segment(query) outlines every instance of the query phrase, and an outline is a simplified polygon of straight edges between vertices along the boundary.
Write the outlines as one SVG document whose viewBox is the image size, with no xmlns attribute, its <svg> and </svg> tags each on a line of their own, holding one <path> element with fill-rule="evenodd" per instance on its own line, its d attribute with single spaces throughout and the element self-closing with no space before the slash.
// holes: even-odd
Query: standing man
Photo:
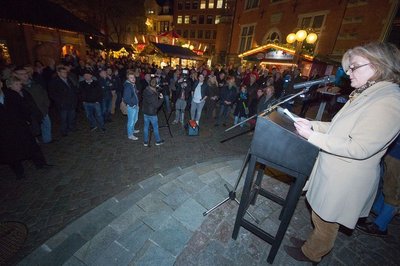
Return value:
<svg viewBox="0 0 400 266">
<path fill-rule="evenodd" d="M 83 76 L 84 80 L 80 82 L 80 89 L 82 97 L 83 104 L 86 115 L 90 125 L 90 130 L 93 131 L 97 129 L 97 124 L 101 129 L 103 131 L 105 131 L 103 115 L 102 116 L 101 105 L 103 98 L 103 93 L 102 89 L 97 82 L 98 81 L 93 80 L 93 75 L 89 70 L 85 70 Z"/>
<path fill-rule="evenodd" d="M 226 121 L 230 113 L 232 107 L 236 99 L 237 93 L 237 89 L 235 83 L 235 78 L 231 76 L 228 76 L 226 85 L 221 89 L 220 98 L 220 103 L 221 105 L 217 123 L 214 125 L 217 126 L 222 122 L 224 127 L 225 125 L 226 127 Z"/>
<path fill-rule="evenodd" d="M 43 143 L 49 143 L 52 141 L 51 126 L 51 121 L 49 115 L 49 107 L 50 103 L 47 92 L 40 84 L 33 81 L 32 79 L 33 69 L 29 66 L 21 68 L 16 68 L 14 71 L 15 75 L 20 79 L 23 85 L 23 90 L 27 92 L 31 95 L 34 102 L 36 106 L 39 110 L 41 114 L 40 119 L 37 123 L 40 128 Z"/>
<path fill-rule="evenodd" d="M 106 122 L 111 122 L 111 118 L 112 96 L 113 85 L 110 77 L 108 77 L 106 70 L 102 69 L 99 73 L 99 77 L 98 82 L 102 90 L 103 97 L 101 107 L 102 111 L 103 119 Z"/>
<path fill-rule="evenodd" d="M 73 84 L 68 78 L 68 71 L 66 67 L 62 65 L 57 67 L 57 76 L 50 81 L 49 88 L 49 94 L 50 98 L 54 101 L 55 105 L 59 111 L 61 123 L 61 132 L 62 136 L 67 136 L 70 131 L 76 131 L 76 111 L 75 113 L 77 102 L 77 88 Z"/>
<path fill-rule="evenodd" d="M 139 104 L 138 91 L 136 85 L 136 78 L 135 73 L 131 70 L 127 70 L 127 79 L 124 84 L 123 98 L 123 102 L 127 105 L 127 115 L 128 119 L 127 124 L 127 131 L 128 139 L 135 140 L 139 140 L 134 134 L 139 132 L 139 130 L 135 130 L 135 125 L 138 119 L 139 108 Z"/>
</svg>

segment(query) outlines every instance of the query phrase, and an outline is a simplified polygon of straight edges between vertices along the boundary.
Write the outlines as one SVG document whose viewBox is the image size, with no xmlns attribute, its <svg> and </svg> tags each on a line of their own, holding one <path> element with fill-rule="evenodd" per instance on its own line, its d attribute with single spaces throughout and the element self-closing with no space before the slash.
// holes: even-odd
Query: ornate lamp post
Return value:
<svg viewBox="0 0 400 266">
<path fill-rule="evenodd" d="M 296 46 L 294 57 L 294 61 L 293 59 L 294 64 L 298 65 L 299 61 L 299 57 L 302 47 L 304 40 L 309 44 L 313 44 L 317 41 L 318 37 L 316 33 L 304 30 L 305 29 L 300 29 L 295 33 L 291 33 L 287 35 L 286 39 L 287 43 L 288 43 L 292 44 L 297 41 Z"/>
</svg>

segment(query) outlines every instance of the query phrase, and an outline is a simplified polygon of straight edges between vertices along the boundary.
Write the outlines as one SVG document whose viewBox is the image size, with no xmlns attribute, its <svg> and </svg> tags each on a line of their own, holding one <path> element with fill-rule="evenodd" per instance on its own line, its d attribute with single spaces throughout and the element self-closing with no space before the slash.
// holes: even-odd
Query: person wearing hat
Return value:
<svg viewBox="0 0 400 266">
<path fill-rule="evenodd" d="M 93 80 L 93 73 L 89 70 L 85 70 L 83 73 L 84 80 L 80 82 L 79 86 L 82 97 L 83 105 L 86 115 L 90 125 L 90 130 L 93 131 L 100 127 L 102 131 L 105 131 L 103 115 L 102 114 L 101 105 L 103 98 L 103 92 L 97 81 Z"/>
</svg>

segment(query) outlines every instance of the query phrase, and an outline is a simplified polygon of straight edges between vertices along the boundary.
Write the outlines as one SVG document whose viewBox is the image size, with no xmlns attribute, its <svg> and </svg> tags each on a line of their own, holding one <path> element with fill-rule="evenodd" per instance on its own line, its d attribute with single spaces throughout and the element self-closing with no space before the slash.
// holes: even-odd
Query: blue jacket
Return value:
<svg viewBox="0 0 400 266">
<path fill-rule="evenodd" d="M 132 84 L 127 79 L 124 84 L 123 99 L 123 100 L 127 105 L 132 107 L 136 105 L 138 105 L 138 98 L 136 89 L 136 85 Z"/>
</svg>

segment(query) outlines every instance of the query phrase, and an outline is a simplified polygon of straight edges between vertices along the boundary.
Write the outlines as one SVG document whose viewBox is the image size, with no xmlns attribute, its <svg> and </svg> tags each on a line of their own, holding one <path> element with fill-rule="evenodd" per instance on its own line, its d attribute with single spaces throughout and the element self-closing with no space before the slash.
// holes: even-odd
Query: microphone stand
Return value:
<svg viewBox="0 0 400 266">
<path fill-rule="evenodd" d="M 203 216 L 207 216 L 210 213 L 229 200 L 233 200 L 240 205 L 240 203 L 236 196 L 236 192 L 242 177 L 245 169 L 250 159 L 250 147 L 246 154 L 246 156 L 243 162 L 234 186 L 232 190 L 229 190 L 228 185 L 224 183 L 224 187 L 228 190 L 228 197 L 223 200 L 215 205 L 215 206 L 204 212 L 203 211 Z M 282 104 L 296 97 L 309 91 L 310 86 L 305 88 L 299 92 L 267 108 L 259 113 L 254 115 L 243 121 L 225 130 L 226 132 L 240 125 L 257 116 L 263 116 L 269 113 Z M 259 220 L 246 210 L 246 213 L 259 225 Z M 227 139 L 228 140 L 232 139 L 232 137 Z M 260 169 L 260 171 L 264 169 Z"/>
</svg>

